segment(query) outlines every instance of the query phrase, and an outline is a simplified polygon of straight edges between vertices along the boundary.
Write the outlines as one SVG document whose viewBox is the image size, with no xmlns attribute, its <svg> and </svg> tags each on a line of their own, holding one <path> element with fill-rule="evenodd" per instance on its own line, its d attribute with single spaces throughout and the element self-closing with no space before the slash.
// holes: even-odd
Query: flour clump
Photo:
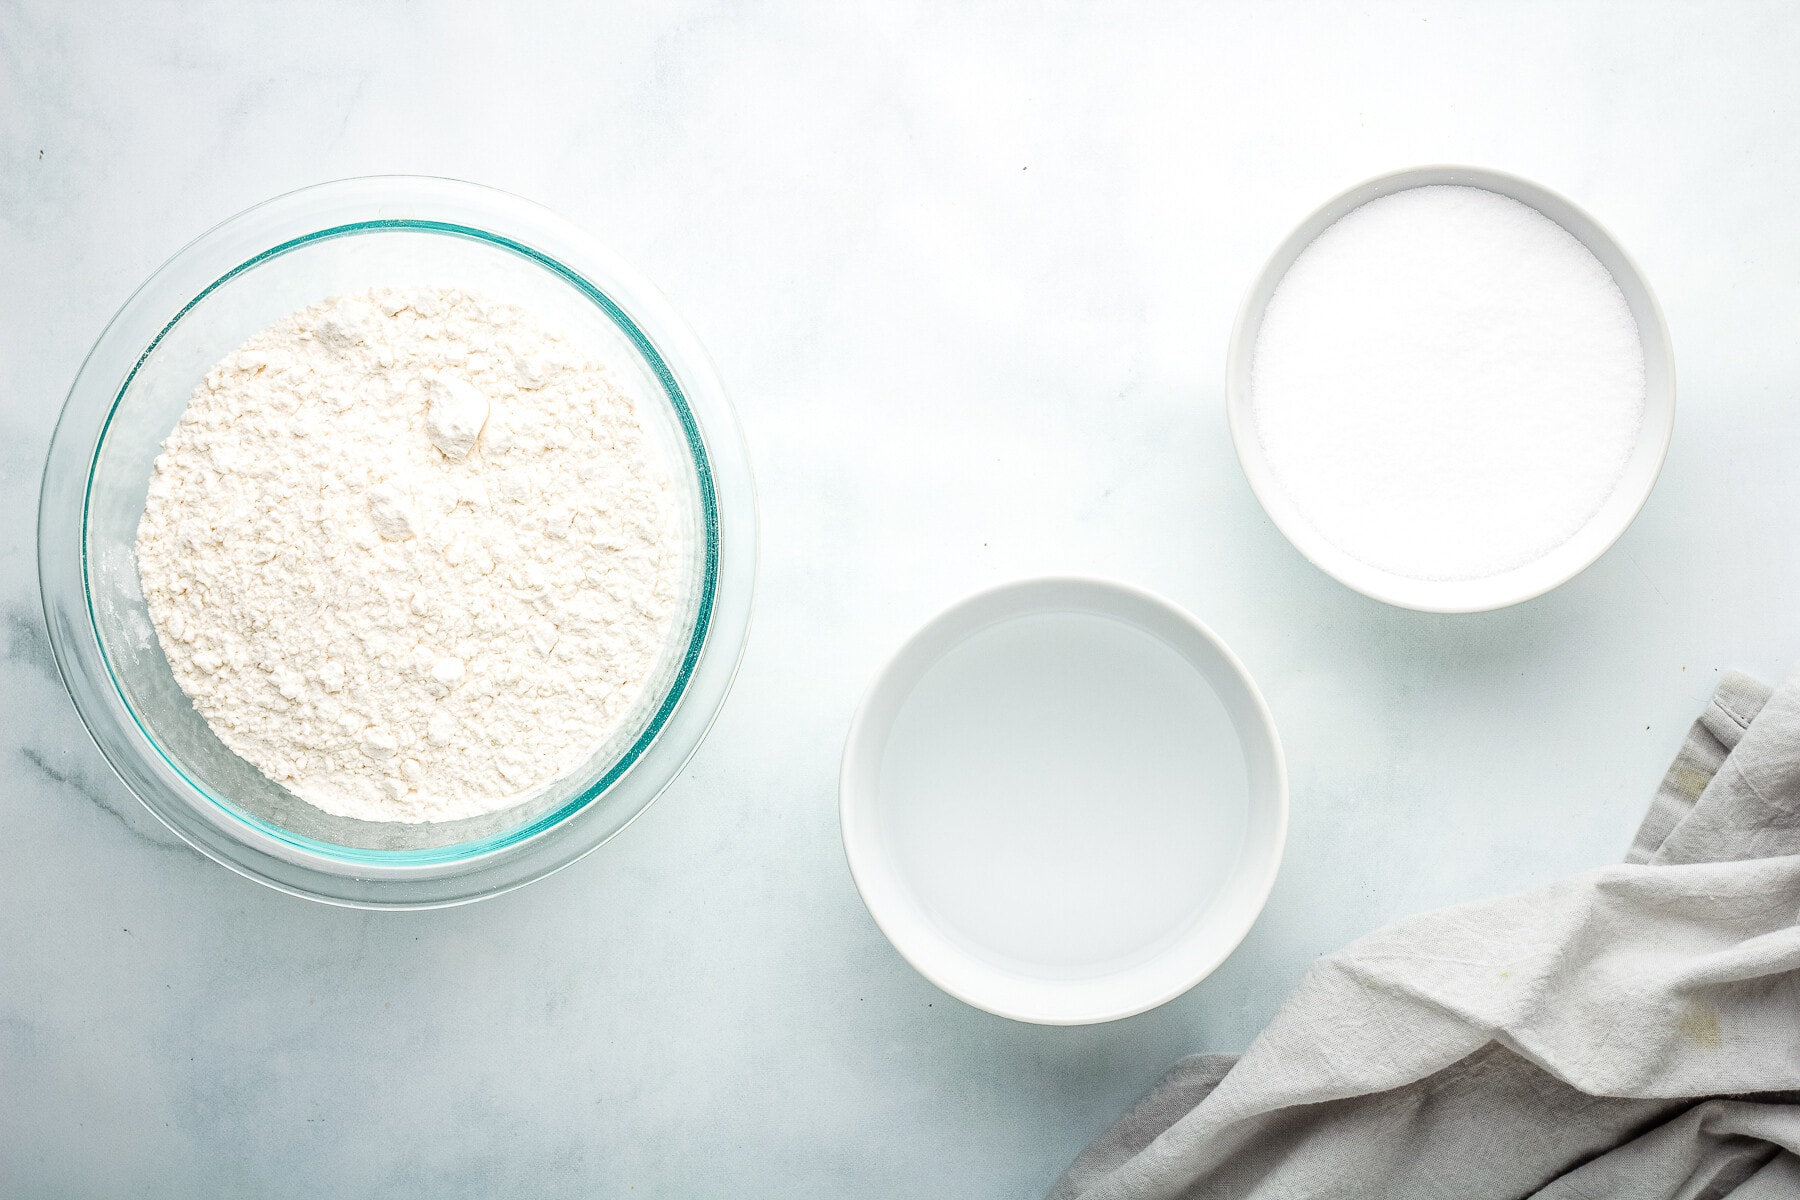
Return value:
<svg viewBox="0 0 1800 1200">
<path fill-rule="evenodd" d="M 416 822 L 459 819 L 512 806 L 579 765 L 622 728 L 658 674 L 680 615 L 685 549 L 674 473 L 633 399 L 608 370 L 526 312 L 461 289 L 386 289 L 325 301 L 271 325 L 211 368 L 157 458 L 137 539 L 139 572 L 151 617 L 176 680 L 223 743 L 274 780 L 326 812 L 368 820 Z"/>
</svg>

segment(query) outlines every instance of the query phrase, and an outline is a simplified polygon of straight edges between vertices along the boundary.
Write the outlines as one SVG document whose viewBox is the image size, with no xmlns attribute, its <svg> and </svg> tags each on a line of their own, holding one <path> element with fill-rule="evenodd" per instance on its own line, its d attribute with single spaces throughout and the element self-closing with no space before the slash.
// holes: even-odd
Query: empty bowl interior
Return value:
<svg viewBox="0 0 1800 1200">
<path fill-rule="evenodd" d="M 213 805 L 254 835 L 270 836 L 328 857 L 358 857 L 354 851 L 407 852 L 424 861 L 479 854 L 554 824 L 559 817 L 596 799 L 654 738 L 677 697 L 672 692 L 705 635 L 700 602 L 709 565 L 703 486 L 704 450 L 683 409 L 679 389 L 640 331 L 616 304 L 554 261 L 496 235 L 424 221 L 379 221 L 299 238 L 251 260 L 194 298 L 162 331 L 120 390 L 91 463 L 82 535 L 88 609 L 111 679 L 145 738 L 193 788 L 192 803 Z M 133 549 L 155 457 L 208 368 L 255 333 L 290 313 L 333 296 L 392 286 L 461 287 L 531 311 L 582 351 L 611 365 L 616 383 L 631 394 L 676 483 L 684 541 L 684 568 L 676 619 L 651 679 L 618 727 L 584 764 L 514 807 L 459 821 L 414 824 L 371 822 L 330 815 L 295 796 L 223 746 L 177 685 L 148 618 Z"/>
<path fill-rule="evenodd" d="M 1140 1012 L 1191 987 L 1234 948 L 1259 912 L 1279 859 L 1285 821 L 1285 785 L 1279 747 L 1265 707 L 1235 659 L 1202 625 L 1164 600 L 1097 580 L 1042 580 L 1002 588 L 967 601 L 927 625 L 896 655 L 859 712 L 846 755 L 842 785 L 846 848 L 858 885 L 882 929 L 920 972 L 963 1000 L 1006 1016 L 1047 1023 L 1084 1023 Z"/>
</svg>

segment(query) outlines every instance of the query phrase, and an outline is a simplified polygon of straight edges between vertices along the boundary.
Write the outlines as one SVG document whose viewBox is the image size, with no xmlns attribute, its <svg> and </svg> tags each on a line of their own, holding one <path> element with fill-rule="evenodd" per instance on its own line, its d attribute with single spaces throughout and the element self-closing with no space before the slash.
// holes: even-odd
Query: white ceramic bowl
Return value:
<svg viewBox="0 0 1800 1200">
<path fill-rule="evenodd" d="M 879 927 L 914 968 L 954 997 L 1004 1017 L 1045 1024 L 1085 1024 L 1126 1017 L 1170 1000 L 1208 975 L 1241 941 L 1263 906 L 1280 864 L 1287 819 L 1286 773 L 1277 732 L 1256 686 L 1231 651 L 1195 617 L 1160 596 L 1094 578 L 1049 578 L 1013 583 L 969 597 L 926 624 L 892 658 L 867 695 L 849 731 L 840 784 L 842 835 L 855 883 Z"/>
<path fill-rule="evenodd" d="M 1394 605 L 1427 612 L 1473 612 L 1505 607 L 1540 595 L 1567 581 L 1598 559 L 1626 530 L 1649 497 L 1666 455 L 1674 423 L 1675 373 L 1670 339 L 1660 307 L 1639 268 L 1595 219 L 1565 198 L 1529 180 L 1483 168 L 1443 165 L 1412 168 L 1373 178 L 1335 197 L 1304 220 L 1274 251 L 1242 304 L 1229 344 L 1226 385 L 1227 414 L 1237 455 L 1260 503 L 1287 539 L 1320 569 L 1356 591 Z M 1444 184 L 1477 187 L 1519 200 L 1563 227 L 1593 254 L 1616 281 L 1636 322 L 1645 358 L 1645 408 L 1637 445 L 1610 497 L 1579 532 L 1543 557 L 1507 571 L 1473 580 L 1431 580 L 1406 577 L 1360 561 L 1327 541 L 1279 487 L 1264 456 L 1251 403 L 1251 369 L 1265 309 L 1289 268 L 1316 238 L 1344 215 L 1382 196 L 1419 187 Z"/>
</svg>

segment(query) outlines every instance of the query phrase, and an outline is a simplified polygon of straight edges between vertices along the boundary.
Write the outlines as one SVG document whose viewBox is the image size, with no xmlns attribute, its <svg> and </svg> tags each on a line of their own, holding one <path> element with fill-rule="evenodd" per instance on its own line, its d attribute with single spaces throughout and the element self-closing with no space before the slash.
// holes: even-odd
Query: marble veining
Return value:
<svg viewBox="0 0 1800 1200">
<path fill-rule="evenodd" d="M 1180 1054 L 1243 1047 L 1312 958 L 1404 912 L 1509 891 L 1619 857 L 1656 781 L 1722 667 L 1778 679 L 1795 660 L 1800 430 L 1800 242 L 1789 209 L 1800 184 L 1800 30 L 1775 3 L 1455 6 L 1109 5 L 537 5 L 326 1 L 310 7 L 0 0 L 0 550 L 0 1161 L 0 1193 L 10 1195 L 1028 1197 Z M 563 873 L 495 901 L 442 912 L 373 915 L 312 905 L 251 884 L 176 843 L 112 776 L 82 729 L 47 653 L 35 584 L 37 476 L 63 394 L 107 318 L 155 266 L 202 230 L 260 199 L 322 179 L 381 172 L 450 174 L 536 198 L 608 242 L 655 279 L 708 345 L 738 406 L 758 472 L 764 551 L 752 638 L 734 694 L 684 777 L 627 833 Z M 1281 729 L 1294 785 L 1288 858 L 1267 910 L 1238 953 L 1190 995 L 1129 1021 L 1075 1030 L 1019 1026 L 948 1000 L 894 954 L 859 903 L 838 843 L 835 771 L 851 712 L 879 663 L 923 620 L 976 587 L 1050 571 L 1115 575 L 1166 593 L 1216 628 L 1259 680 Z M 1242 290 L 1293 222 L 1361 177 L 1434 160 L 1472 162 L 1532 176 L 1595 212 L 1642 264 L 1667 311 L 1681 376 L 1677 432 L 1661 482 L 1636 525 L 1600 563 L 1555 593 L 1514 609 L 1457 619 L 1396 611 L 1346 591 L 1303 562 L 1264 518 L 1233 459 L 1220 396 L 1225 342 Z"/>
</svg>

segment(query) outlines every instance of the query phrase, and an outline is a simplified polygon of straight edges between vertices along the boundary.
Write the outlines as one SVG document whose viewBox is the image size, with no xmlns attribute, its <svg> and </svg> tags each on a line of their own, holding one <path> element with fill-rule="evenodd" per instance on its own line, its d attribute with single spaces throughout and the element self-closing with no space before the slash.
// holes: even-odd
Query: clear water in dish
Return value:
<svg viewBox="0 0 1800 1200">
<path fill-rule="evenodd" d="M 877 778 L 877 818 L 897 871 L 944 934 L 979 957 L 1035 978 L 1095 978 L 1149 960 L 1191 928 L 1232 876 L 1244 845 L 1249 807 L 1247 768 L 1240 736 L 1224 706 L 1196 668 L 1164 641 L 1112 617 L 1067 612 L 1020 615 L 977 632 L 942 656 L 919 680 L 900 706 L 885 747 Z"/>
</svg>

